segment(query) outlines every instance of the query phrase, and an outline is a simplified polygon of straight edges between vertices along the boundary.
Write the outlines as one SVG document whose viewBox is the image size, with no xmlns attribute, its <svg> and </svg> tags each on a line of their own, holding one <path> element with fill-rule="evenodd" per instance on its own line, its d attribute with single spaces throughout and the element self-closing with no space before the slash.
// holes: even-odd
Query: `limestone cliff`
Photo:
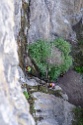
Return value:
<svg viewBox="0 0 83 125">
<path fill-rule="evenodd" d="M 18 81 L 19 76 L 18 71 L 18 66 L 19 60 L 18 62 L 17 48 L 17 44 L 14 37 L 14 30 L 13 32 L 14 26 L 14 4 L 12 0 L 3 0 L 1 1 L 0 2 L 0 125 L 33 125 L 35 124 L 33 119 L 29 112 L 29 105 L 26 100 L 22 93 L 19 82 Z"/>
<path fill-rule="evenodd" d="M 47 40 L 54 39 L 59 36 L 67 39 L 69 38 L 73 39 L 75 36 L 74 31 L 73 33 L 72 27 L 73 25 L 79 22 L 83 15 L 83 10 L 82 12 L 83 4 L 83 0 L 52 0 L 40 0 L 38 1 L 30 0 L 30 13 L 29 20 L 30 26 L 28 32 L 28 42 L 33 42 L 39 39 L 45 39 Z"/>
<path fill-rule="evenodd" d="M 59 36 L 63 37 L 67 39 L 73 37 L 74 35 L 72 28 L 73 25 L 79 22 L 83 15 L 83 0 L 31 0 L 0 0 L 0 125 L 35 125 L 35 123 L 30 113 L 29 112 L 29 104 L 26 100 L 22 93 L 21 87 L 19 81 L 19 70 L 19 64 L 23 69 L 25 65 L 26 62 L 27 65 L 27 61 L 25 62 L 25 55 L 23 55 L 27 53 L 26 45 L 39 39 L 44 39 L 48 40 L 52 39 L 52 40 Z M 19 54 L 19 59 L 18 57 Z"/>
<path fill-rule="evenodd" d="M 30 59 L 27 53 L 28 53 L 27 45 L 40 39 L 48 40 L 53 40 L 57 38 L 58 37 L 62 37 L 69 40 L 73 43 L 76 42 L 76 33 L 73 29 L 72 27 L 78 23 L 82 18 L 83 20 L 83 1 L 81 0 L 80 1 L 76 0 L 50 0 L 41 0 L 37 1 L 31 0 L 24 0 L 20 1 L 15 1 L 15 35 L 18 42 L 19 51 L 18 51 L 20 63 L 20 65 L 22 68 L 23 69 L 28 65 L 32 66 L 35 71 L 36 71 L 35 67 L 34 67 L 33 63 Z"/>
<path fill-rule="evenodd" d="M 41 0 L 37 1 L 31 0 L 23 0 L 17 1 L 15 0 L 15 35 L 18 42 L 19 51 L 18 51 L 20 63 L 20 65 L 24 70 L 23 66 L 24 67 L 27 65 L 33 66 L 34 70 L 35 69 L 32 62 L 29 57 L 27 53 L 28 53 L 28 50 L 26 46 L 31 43 L 40 39 L 49 40 L 47 41 L 55 39 L 58 37 L 62 37 L 69 40 L 74 43 L 76 40 L 76 33 L 73 29 L 72 27 L 78 23 L 82 18 L 83 20 L 83 1 L 81 0 L 80 1 L 76 0 L 50 0 Z M 25 58 L 26 56 L 26 60 Z"/>
</svg>

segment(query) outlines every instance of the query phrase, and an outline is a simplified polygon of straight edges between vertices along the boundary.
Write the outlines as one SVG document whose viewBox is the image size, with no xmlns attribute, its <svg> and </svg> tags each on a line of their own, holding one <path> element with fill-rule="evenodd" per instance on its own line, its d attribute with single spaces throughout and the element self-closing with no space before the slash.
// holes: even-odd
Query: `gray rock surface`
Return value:
<svg viewBox="0 0 83 125">
<path fill-rule="evenodd" d="M 82 75 L 81 75 L 78 73 L 72 70 L 70 70 L 61 78 L 60 78 L 58 82 L 60 87 L 64 90 L 62 91 L 65 91 L 69 98 L 69 102 L 78 106 L 82 106 L 83 108 L 83 80 Z"/>
<path fill-rule="evenodd" d="M 62 88 L 60 86 L 56 85 L 54 90 L 58 90 L 62 91 Z"/>
<path fill-rule="evenodd" d="M 15 25 L 14 30 L 15 37 L 17 40 L 17 37 L 21 28 L 21 20 L 22 6 L 22 0 L 14 0 L 14 11 L 15 9 L 14 14 Z"/>
<path fill-rule="evenodd" d="M 14 26 L 14 5 L 13 0 L 1 0 L 0 3 L 0 125 L 35 125 L 35 123 L 32 117 L 29 112 L 29 105 L 22 93 L 22 91 L 20 87 L 20 85 L 18 81 L 19 76 L 18 71 L 18 63 L 19 63 L 18 59 L 17 50 L 17 45 L 14 36 L 14 30 L 13 32 Z"/>
<path fill-rule="evenodd" d="M 72 30 L 72 25 L 73 25 L 79 22 L 79 21 L 82 17 L 82 11 L 81 11 L 83 7 L 83 0 L 53 0 L 49 1 L 51 0 L 37 0 L 39 1 L 30 0 L 30 14 L 29 18 L 30 24 L 29 24 L 30 26 L 28 32 L 28 43 L 34 42 L 35 41 L 39 39 L 44 39 L 48 40 L 57 38 L 57 36 L 60 36 L 65 38 L 69 38 L 74 36 L 75 37 L 73 34 L 75 33 Z"/>
<path fill-rule="evenodd" d="M 31 78 L 28 76 L 25 77 L 25 76 L 21 68 L 19 67 L 18 66 L 19 76 L 19 81 L 21 85 L 26 84 L 29 86 L 38 86 L 40 83 L 40 79 L 38 78 L 33 77 Z M 44 82 L 44 81 L 43 80 L 43 82 Z"/>
<path fill-rule="evenodd" d="M 73 117 L 72 110 L 75 106 L 71 104 L 66 101 L 63 100 L 63 99 L 56 97 L 53 95 L 51 95 L 39 92 L 35 92 L 34 94 L 33 92 L 33 97 L 35 98 L 34 109 L 37 111 L 34 113 L 34 117 L 37 118 L 37 125 L 72 125 L 72 121 Z"/>
<path fill-rule="evenodd" d="M 53 46 L 51 49 L 51 55 L 48 57 L 47 62 L 48 64 L 54 66 L 52 65 L 56 66 L 54 65 L 60 65 L 64 63 L 64 59 L 62 57 L 62 52 L 57 48 Z"/>
</svg>

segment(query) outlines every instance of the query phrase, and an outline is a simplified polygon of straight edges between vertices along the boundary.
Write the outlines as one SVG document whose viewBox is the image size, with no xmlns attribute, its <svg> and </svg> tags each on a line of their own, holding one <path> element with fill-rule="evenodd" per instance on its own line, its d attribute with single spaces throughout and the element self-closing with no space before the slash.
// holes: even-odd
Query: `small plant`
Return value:
<svg viewBox="0 0 83 125">
<path fill-rule="evenodd" d="M 42 77 L 44 78 L 49 77 L 47 78 L 51 80 L 55 80 L 61 75 L 59 74 L 64 74 L 70 67 L 71 65 L 72 67 L 72 57 L 69 55 L 71 51 L 71 45 L 66 41 L 60 38 L 60 39 L 55 40 L 51 42 L 44 41 L 40 40 L 34 43 L 29 45 L 29 53 L 31 57 L 35 62 L 39 69 Z M 62 54 L 61 59 L 62 57 L 63 63 L 59 65 L 57 64 L 53 65 L 48 63 L 47 61 L 48 57 L 52 56 L 51 55 L 52 47 L 55 47 L 59 49 L 59 50 Z M 47 76 L 46 74 L 47 72 Z"/>
<path fill-rule="evenodd" d="M 53 45 L 59 49 L 62 53 L 62 57 L 64 61 L 64 63 L 63 64 L 58 66 L 52 67 L 52 71 L 51 69 L 50 74 L 51 76 L 53 80 L 55 76 L 56 79 L 60 74 L 63 74 L 68 71 L 68 70 L 72 65 L 72 57 L 69 55 L 71 51 L 71 45 L 66 41 L 60 38 L 52 42 Z M 54 75 L 53 76 L 53 74 L 54 74 Z"/>
<path fill-rule="evenodd" d="M 74 118 L 73 125 L 83 125 L 83 108 L 77 107 L 73 110 L 74 116 Z"/>
<path fill-rule="evenodd" d="M 28 101 L 29 98 L 29 96 L 28 92 L 24 91 L 23 93 Z"/>
<path fill-rule="evenodd" d="M 56 66 L 52 67 L 48 74 L 50 78 L 50 80 L 57 80 L 58 76 L 61 74 L 61 70 L 59 66 Z"/>
<path fill-rule="evenodd" d="M 71 51 L 71 46 L 68 42 L 61 38 L 54 40 L 53 43 L 57 48 L 61 50 L 61 52 L 63 52 L 65 56 L 69 55 L 69 54 Z"/>
<path fill-rule="evenodd" d="M 30 55 L 33 59 L 38 67 L 40 71 L 42 76 L 46 76 L 45 75 L 47 68 L 46 59 L 49 55 L 50 57 L 50 44 L 47 42 L 40 40 L 34 43 L 35 44 L 30 44 L 29 47 L 29 53 Z"/>
<path fill-rule="evenodd" d="M 77 66 L 74 68 L 76 72 L 81 73 L 83 73 L 83 66 Z"/>
</svg>

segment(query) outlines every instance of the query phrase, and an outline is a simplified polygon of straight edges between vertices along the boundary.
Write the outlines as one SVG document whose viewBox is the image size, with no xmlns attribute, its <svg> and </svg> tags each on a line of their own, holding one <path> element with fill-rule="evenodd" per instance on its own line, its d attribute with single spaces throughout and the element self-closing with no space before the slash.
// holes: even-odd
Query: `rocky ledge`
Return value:
<svg viewBox="0 0 83 125">
<path fill-rule="evenodd" d="M 73 112 L 72 112 L 75 107 L 75 106 L 69 103 L 68 101 L 68 97 L 66 93 L 64 92 L 63 91 L 61 87 L 60 87 L 56 84 L 54 88 L 49 88 L 48 85 L 49 83 L 44 82 L 46 81 L 40 80 L 40 79 L 35 77 L 28 79 L 24 77 L 24 74 L 20 79 L 20 84 L 21 82 L 23 93 L 25 90 L 27 94 L 28 91 L 29 97 L 28 101 L 30 104 L 30 109 L 31 113 L 33 116 L 35 120 L 36 124 L 37 125 L 72 125 L 73 117 Z"/>
</svg>

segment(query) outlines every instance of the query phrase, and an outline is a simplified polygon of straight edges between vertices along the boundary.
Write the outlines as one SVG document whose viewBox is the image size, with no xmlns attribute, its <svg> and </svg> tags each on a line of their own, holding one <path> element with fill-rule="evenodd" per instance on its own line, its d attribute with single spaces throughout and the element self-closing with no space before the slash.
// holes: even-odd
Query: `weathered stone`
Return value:
<svg viewBox="0 0 83 125">
<path fill-rule="evenodd" d="M 17 45 L 14 36 L 14 16 L 14 5 L 13 0 L 4 0 L 0 1 L 0 29 L 1 27 L 0 34 L 0 124 L 5 125 L 35 125 L 35 123 L 32 117 L 29 112 L 29 105 L 24 96 L 23 95 L 20 85 L 20 84 L 18 81 L 19 76 L 18 71 L 18 63 L 19 63 L 18 59 L 17 50 Z"/>
<path fill-rule="evenodd" d="M 36 78 L 35 80 L 33 79 L 27 80 L 22 71 L 19 67 L 18 64 L 17 45 L 15 40 L 19 36 L 19 40 L 21 43 L 20 45 L 24 48 L 20 49 L 23 50 L 22 55 L 23 56 L 25 49 L 26 38 L 27 36 L 28 43 L 33 42 L 39 39 L 52 40 L 58 37 L 59 36 L 66 38 L 70 37 L 74 39 L 76 37 L 72 30 L 72 25 L 76 24 L 82 17 L 82 22 L 83 20 L 83 10 L 80 8 L 83 8 L 83 0 L 51 0 L 40 0 L 36 1 L 32 0 L 14 0 L 14 4 L 12 0 L 1 0 L 0 3 L 0 125 L 35 125 L 35 123 L 32 117 L 29 112 L 29 105 L 22 93 L 21 87 L 20 87 L 22 83 L 27 84 L 31 86 L 38 86 L 40 83 L 45 84 L 45 82 L 41 80 Z M 63 99 L 55 97 L 55 96 L 38 92 L 37 93 L 33 93 L 33 97 L 36 98 L 34 106 L 36 111 L 35 115 L 38 120 L 37 121 L 37 125 L 71 125 L 72 117 L 73 119 L 72 114 L 71 112 L 74 106 L 64 100 L 68 100 L 68 96 L 67 95 L 62 93 L 62 95 Z M 61 64 L 62 62 L 61 58 L 61 54 L 58 49 L 57 51 L 54 47 L 52 50 L 52 56 L 53 57 L 49 58 L 49 63 L 53 64 L 56 63 Z M 23 66 L 27 66 L 27 64 L 32 64 L 31 60 L 25 59 L 25 65 Z M 56 87 L 55 86 L 55 90 L 59 90 L 62 88 Z M 22 91 L 27 91 L 25 87 Z M 53 54 L 56 53 L 55 57 Z M 14 24 L 14 20 L 15 22 L 15 27 Z M 15 6 L 15 10 L 14 12 L 14 8 Z M 29 9 L 28 7 L 29 4 Z M 21 7 L 23 6 L 24 8 Z M 14 37 L 15 34 L 15 39 Z"/>
<path fill-rule="evenodd" d="M 34 79 L 30 79 L 28 80 L 27 80 L 26 84 L 32 86 L 36 86 L 40 84 Z"/>
<path fill-rule="evenodd" d="M 17 0 L 19 1 L 15 0 L 14 1 L 14 11 L 15 9 L 14 14 L 15 25 L 14 30 L 15 37 L 17 40 L 17 36 L 19 35 L 19 32 L 21 28 L 21 20 L 22 6 L 22 0 Z"/>
<path fill-rule="evenodd" d="M 61 94 L 62 98 L 67 101 L 68 101 L 68 95 L 65 93 L 66 94 L 62 93 Z"/>
<path fill-rule="evenodd" d="M 82 75 L 81 75 L 78 73 L 72 70 L 69 70 L 63 77 L 58 80 L 59 84 L 59 85 L 68 96 L 69 100 L 68 101 L 73 104 L 77 106 L 82 106 L 83 108 L 83 95 L 82 97 L 83 93 L 83 82 Z"/>
<path fill-rule="evenodd" d="M 39 39 L 43 39 L 48 40 L 52 39 L 52 40 L 58 37 L 59 36 L 66 38 L 72 37 L 71 36 L 73 32 L 72 31 L 72 25 L 76 24 L 82 17 L 82 14 L 81 9 L 83 6 L 83 0 L 53 0 L 49 1 L 51 0 L 40 0 L 38 1 L 30 0 L 30 17 L 29 21 L 30 25 L 28 32 L 28 43 L 31 42 L 37 41 Z"/>
<path fill-rule="evenodd" d="M 54 65 L 59 65 L 63 64 L 64 60 L 62 58 L 62 53 L 58 48 L 54 47 L 52 47 L 51 50 L 51 55 L 48 57 L 47 62 L 48 64 L 54 66 L 52 65 L 56 66 Z"/>
<path fill-rule="evenodd" d="M 55 84 L 55 89 L 53 90 L 58 90 L 62 91 L 62 88 L 60 86 L 56 85 Z"/>
<path fill-rule="evenodd" d="M 39 92 L 36 92 L 31 95 L 35 98 L 34 108 L 35 110 L 35 114 L 34 115 L 36 119 L 37 117 L 37 125 L 72 125 L 72 121 L 73 117 L 72 111 L 75 106 L 60 98 L 56 97 L 53 95 L 51 95 Z"/>
<path fill-rule="evenodd" d="M 19 81 L 21 85 L 24 85 L 25 84 L 29 86 L 37 86 L 41 83 L 40 82 L 39 78 L 34 78 L 36 77 L 31 78 L 27 77 L 29 76 L 25 77 L 23 72 L 21 68 L 19 67 L 18 66 L 19 76 Z"/>
<path fill-rule="evenodd" d="M 37 77 L 33 77 L 33 79 L 37 80 L 35 81 L 42 85 L 45 85 L 47 83 L 45 81 L 40 79 Z"/>
</svg>

